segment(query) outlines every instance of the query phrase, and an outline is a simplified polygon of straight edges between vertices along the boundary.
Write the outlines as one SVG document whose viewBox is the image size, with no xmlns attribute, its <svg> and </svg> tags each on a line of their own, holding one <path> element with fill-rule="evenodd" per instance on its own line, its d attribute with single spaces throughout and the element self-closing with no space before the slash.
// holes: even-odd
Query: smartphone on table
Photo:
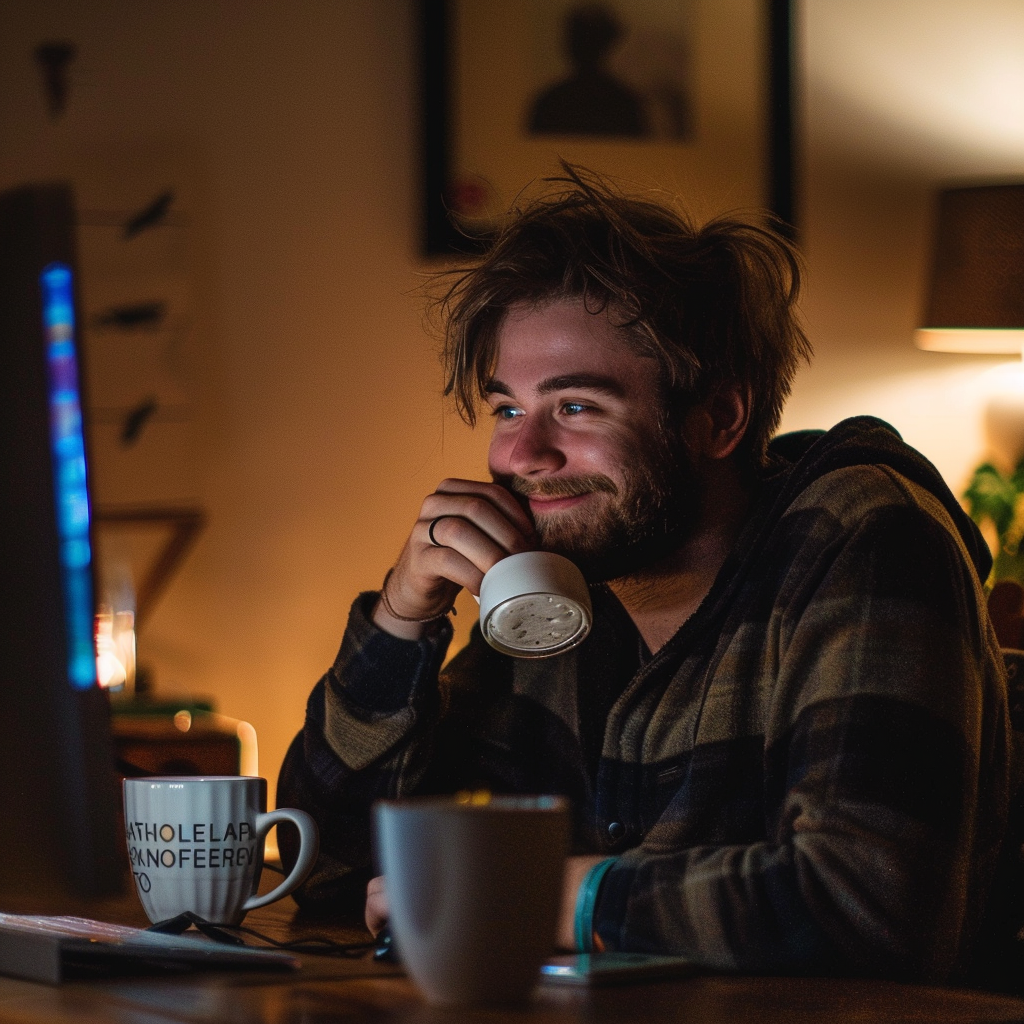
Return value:
<svg viewBox="0 0 1024 1024">
<path fill-rule="evenodd" d="M 542 981 L 581 986 L 595 986 L 641 982 L 660 979 L 688 977 L 699 972 L 701 967 L 687 957 L 633 952 L 599 952 L 560 955 L 550 958 L 541 968 Z"/>
</svg>

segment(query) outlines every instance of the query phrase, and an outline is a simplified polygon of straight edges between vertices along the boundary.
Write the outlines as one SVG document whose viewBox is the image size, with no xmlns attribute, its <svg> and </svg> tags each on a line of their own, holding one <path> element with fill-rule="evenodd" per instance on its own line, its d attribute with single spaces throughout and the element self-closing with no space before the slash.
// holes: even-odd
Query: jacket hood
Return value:
<svg viewBox="0 0 1024 1024">
<path fill-rule="evenodd" d="M 844 420 L 828 431 L 808 430 L 779 435 L 768 445 L 769 463 L 767 473 L 769 484 L 780 477 L 780 490 L 772 503 L 775 509 L 782 510 L 813 481 L 834 470 L 861 465 L 885 465 L 932 493 L 947 510 L 963 540 L 980 580 L 986 581 L 992 566 L 992 556 L 986 543 L 976 525 L 963 509 L 932 463 L 903 441 L 897 430 L 887 423 L 875 417 L 861 416 Z"/>
</svg>

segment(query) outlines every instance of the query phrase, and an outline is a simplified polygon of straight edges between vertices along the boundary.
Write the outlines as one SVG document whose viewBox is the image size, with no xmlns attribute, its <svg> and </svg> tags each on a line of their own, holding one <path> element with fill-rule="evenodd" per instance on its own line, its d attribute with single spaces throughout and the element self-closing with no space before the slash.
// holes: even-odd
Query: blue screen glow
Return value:
<svg viewBox="0 0 1024 1024">
<path fill-rule="evenodd" d="M 72 270 L 66 263 L 52 263 L 40 274 L 49 386 L 50 427 L 68 648 L 68 676 L 73 686 L 83 689 L 96 685 L 96 662 L 94 642 L 94 611 L 90 535 L 90 515 L 78 367 L 75 344 Z"/>
</svg>

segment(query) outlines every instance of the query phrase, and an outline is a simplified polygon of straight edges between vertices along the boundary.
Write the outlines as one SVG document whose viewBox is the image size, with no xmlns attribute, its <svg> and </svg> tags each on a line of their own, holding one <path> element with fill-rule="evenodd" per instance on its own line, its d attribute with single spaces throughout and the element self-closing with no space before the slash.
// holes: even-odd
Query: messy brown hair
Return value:
<svg viewBox="0 0 1024 1024">
<path fill-rule="evenodd" d="M 639 353 L 658 360 L 668 416 L 679 415 L 726 383 L 740 383 L 751 394 L 751 417 L 743 445 L 744 454 L 757 464 L 776 429 L 799 361 L 810 358 L 811 348 L 796 316 L 801 264 L 793 246 L 776 230 L 721 216 L 698 228 L 683 211 L 654 199 L 623 194 L 604 178 L 564 163 L 562 176 L 546 179 L 536 194 L 512 211 L 512 216 L 483 255 L 444 273 L 445 289 L 437 302 L 444 327 L 445 394 L 452 396 L 462 419 L 475 425 L 477 405 L 495 368 L 499 327 L 512 305 L 581 297 L 591 313 L 610 313 Z"/>
</svg>

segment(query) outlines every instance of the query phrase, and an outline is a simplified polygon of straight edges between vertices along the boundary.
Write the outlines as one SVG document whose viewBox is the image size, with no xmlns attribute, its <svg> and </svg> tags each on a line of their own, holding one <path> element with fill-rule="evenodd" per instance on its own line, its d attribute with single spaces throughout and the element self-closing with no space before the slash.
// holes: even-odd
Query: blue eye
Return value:
<svg viewBox="0 0 1024 1024">
<path fill-rule="evenodd" d="M 504 420 L 508 421 L 519 417 L 523 414 L 520 409 L 507 405 L 502 405 L 497 407 L 492 411 L 492 415 L 499 420 Z"/>
<path fill-rule="evenodd" d="M 563 404 L 562 408 L 563 412 L 569 415 L 576 415 L 587 410 L 588 407 L 584 404 L 579 402 L 568 402 Z"/>
</svg>

